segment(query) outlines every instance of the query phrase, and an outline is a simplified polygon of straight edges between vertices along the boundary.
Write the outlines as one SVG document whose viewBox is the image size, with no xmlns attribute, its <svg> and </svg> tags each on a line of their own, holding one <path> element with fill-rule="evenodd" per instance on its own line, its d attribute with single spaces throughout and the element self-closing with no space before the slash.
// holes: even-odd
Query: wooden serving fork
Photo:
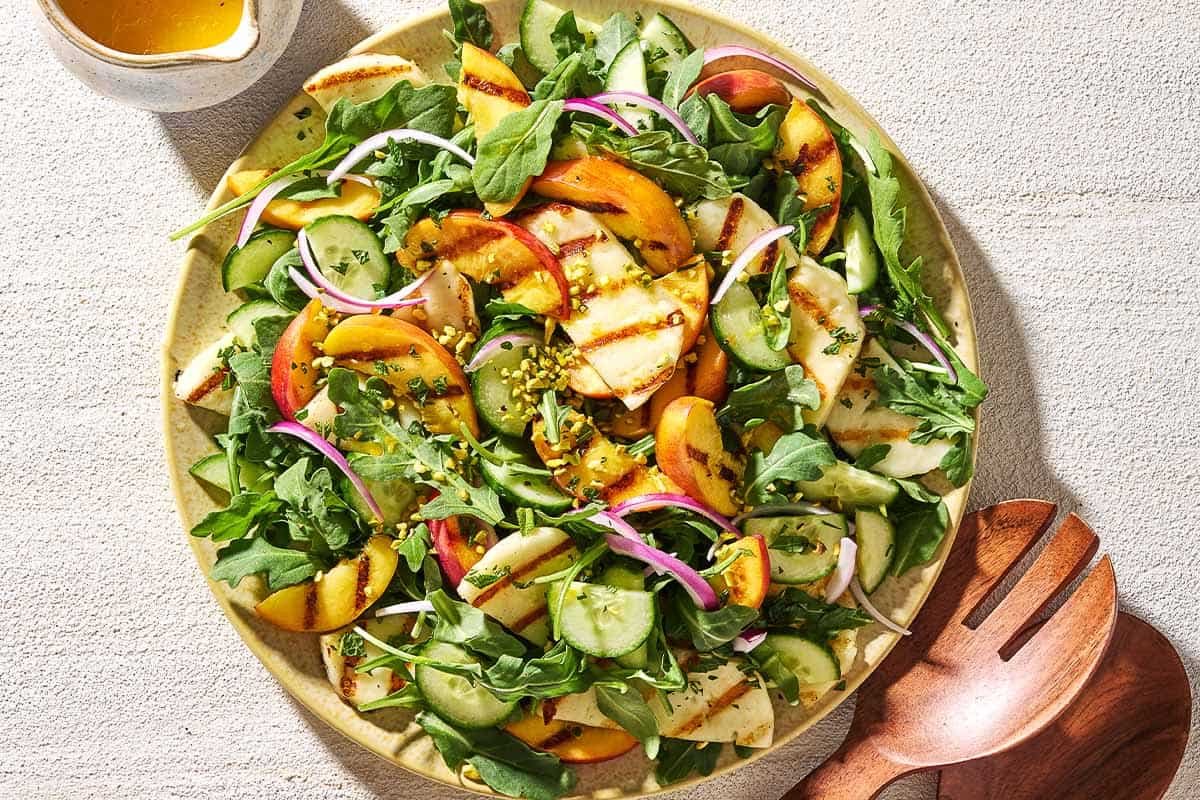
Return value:
<svg viewBox="0 0 1200 800">
<path fill-rule="evenodd" d="M 973 630 L 965 624 L 1007 574 L 1044 534 L 1055 516 L 1056 505 L 1042 500 L 1013 500 L 967 515 L 934 592 L 916 620 L 913 635 L 902 640 L 861 688 L 849 734 L 837 752 L 786 795 L 783 800 L 867 800 L 904 775 L 968 761 L 1012 748 L 1043 730 L 1067 708 L 1096 671 L 1110 642 L 1117 617 L 1116 583 L 1110 559 L 1105 556 L 1050 619 L 1029 637 L 1039 615 L 1087 566 L 1098 547 L 1098 537 L 1074 514 L 1068 516 L 1038 558 L 1006 597 Z"/>
</svg>

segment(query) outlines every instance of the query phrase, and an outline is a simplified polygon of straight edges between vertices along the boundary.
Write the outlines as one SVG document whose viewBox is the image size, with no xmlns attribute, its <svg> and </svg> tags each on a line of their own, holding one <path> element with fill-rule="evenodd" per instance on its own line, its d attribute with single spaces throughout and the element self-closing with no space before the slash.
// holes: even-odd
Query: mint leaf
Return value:
<svg viewBox="0 0 1200 800">
<path fill-rule="evenodd" d="M 485 202 L 503 203 L 516 199 L 526 180 L 543 172 L 553 142 L 552 134 L 562 113 L 563 100 L 538 100 L 526 108 L 509 114 L 479 142 L 477 161 L 472 170 L 473 183 L 479 199 Z"/>
<path fill-rule="evenodd" d="M 322 565 L 312 554 L 297 550 L 274 546 L 260 535 L 251 538 L 233 542 L 220 550 L 210 573 L 211 580 L 224 581 L 236 587 L 245 576 L 261 573 L 265 574 L 269 590 L 274 591 L 299 583 L 312 577 Z"/>
<path fill-rule="evenodd" d="M 431 533 L 427 525 L 422 522 L 410 531 L 408 535 L 404 538 L 396 548 L 398 553 L 404 560 L 409 570 L 414 573 L 418 573 L 421 569 L 426 556 L 430 554 L 432 547 Z"/>
</svg>

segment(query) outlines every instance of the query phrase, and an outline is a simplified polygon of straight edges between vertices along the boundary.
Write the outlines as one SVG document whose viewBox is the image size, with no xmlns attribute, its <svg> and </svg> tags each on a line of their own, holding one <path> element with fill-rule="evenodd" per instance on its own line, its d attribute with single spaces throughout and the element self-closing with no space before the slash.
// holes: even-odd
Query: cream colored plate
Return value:
<svg viewBox="0 0 1200 800">
<path fill-rule="evenodd" d="M 239 302 L 221 290 L 219 266 L 233 241 L 240 213 L 205 228 L 189 245 L 164 346 L 162 384 L 167 460 L 185 531 L 217 504 L 187 472 L 188 466 L 214 449 L 210 434 L 219 431 L 224 419 L 185 406 L 173 398 L 170 387 L 177 369 L 222 331 L 225 317 Z M 409 716 L 399 711 L 360 715 L 339 699 L 324 676 L 315 635 L 287 634 L 256 618 L 252 606 L 266 594 L 262 583 L 249 578 L 237 589 L 209 582 L 216 599 L 250 649 L 298 701 L 339 731 L 393 763 L 439 781 L 462 786 Z M 892 153 L 899 153 L 893 142 L 852 98 L 808 61 L 761 34 L 693 6 L 674 2 L 631 3 L 624 0 L 602 0 L 588 4 L 588 18 L 602 19 L 615 10 L 650 15 L 660 10 L 667 12 L 697 46 L 737 43 L 753 45 L 788 59 L 821 88 L 827 110 L 860 137 L 873 129 Z M 909 223 L 908 251 L 924 256 L 927 287 L 955 329 L 959 354 L 970 367 L 977 367 L 975 333 L 967 291 L 955 252 L 930 197 L 901 156 L 896 167 L 905 189 Z M 279 166 L 320 142 L 324 116 L 319 111 L 302 121 L 293 112 L 313 103 L 302 92 L 290 101 L 230 169 Z M 447 13 L 439 11 L 398 24 L 362 42 L 353 50 L 397 53 L 415 61 L 435 80 L 447 80 L 441 66 L 451 50 L 440 32 L 450 26 Z M 845 691 L 831 692 L 812 712 L 777 704 L 775 748 L 800 735 L 856 689 L 890 649 L 896 638 L 874 625 L 860 631 L 858 661 L 847 676 Z M 579 767 L 579 795 L 609 798 L 642 796 L 658 791 L 650 762 L 636 752 L 602 765 Z M 911 620 L 929 593 L 954 537 L 949 535 L 936 562 L 885 583 L 872 599 L 897 620 Z M 524 0 L 499 0 L 487 4 L 501 42 L 517 40 L 516 23 Z M 955 529 L 962 517 L 969 486 L 945 496 Z M 191 540 L 200 567 L 207 573 L 214 559 L 214 547 L 207 541 Z M 742 764 L 728 747 L 716 775 Z M 210 200 L 210 208 L 231 198 L 223 183 Z"/>
</svg>

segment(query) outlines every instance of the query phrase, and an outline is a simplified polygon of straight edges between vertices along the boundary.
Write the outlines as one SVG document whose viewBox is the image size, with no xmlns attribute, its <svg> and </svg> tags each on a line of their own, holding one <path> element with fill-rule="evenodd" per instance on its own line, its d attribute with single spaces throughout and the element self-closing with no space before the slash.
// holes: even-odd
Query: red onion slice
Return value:
<svg viewBox="0 0 1200 800">
<path fill-rule="evenodd" d="M 622 103 L 640 106 L 651 110 L 665 118 L 690 144 L 698 144 L 698 139 L 680 115 L 660 101 L 643 93 L 624 91 L 611 91 L 594 95 L 588 99 L 595 102 L 607 104 L 614 103 Z"/>
<path fill-rule="evenodd" d="M 715 305 L 722 299 L 728 290 L 753 259 L 775 241 L 791 234 L 796 228 L 792 225 L 784 225 L 766 231 L 752 239 L 736 258 L 713 295 L 710 304 Z"/>
<path fill-rule="evenodd" d="M 747 519 L 764 516 L 811 515 L 831 515 L 837 513 L 827 508 L 804 502 L 777 504 L 759 506 L 732 519 L 734 525 L 739 526 Z"/>
<path fill-rule="evenodd" d="M 419 600 L 389 605 L 376 610 L 374 616 L 378 618 L 390 616 L 425 612 L 430 613 L 435 610 L 431 602 L 426 600 Z"/>
<path fill-rule="evenodd" d="M 851 581 L 854 577 L 858 547 L 856 542 L 848 537 L 843 537 L 840 541 L 840 550 L 837 565 L 826 586 L 825 599 L 827 603 L 833 603 L 846 592 Z"/>
<path fill-rule="evenodd" d="M 869 615 L 884 627 L 902 636 L 912 636 L 912 631 L 895 623 L 880 612 L 870 601 L 858 580 L 854 577 L 850 584 L 850 589 L 855 599 Z"/>
<path fill-rule="evenodd" d="M 749 653 L 759 646 L 765 639 L 767 635 L 767 631 L 760 629 L 749 629 L 738 635 L 732 642 L 732 648 L 735 652 L 742 653 Z"/>
<path fill-rule="evenodd" d="M 905 331 L 927 350 L 947 373 L 949 383 L 958 384 L 958 374 L 952 363 L 945 353 L 933 338 L 909 321 L 890 315 L 897 327 Z M 880 310 L 880 306 L 870 305 L 859 309 L 860 317 L 864 318 Z"/>
<path fill-rule="evenodd" d="M 349 311 L 345 313 L 367 313 L 374 309 L 390 309 L 418 305 L 425 302 L 425 298 L 405 299 L 424 284 L 432 274 L 434 270 L 429 270 L 411 283 L 394 293 L 378 300 L 370 300 L 359 298 L 342 291 L 324 276 L 311 250 L 306 231 L 302 228 L 297 237 L 297 249 L 308 274 L 319 289 L 333 299 L 346 305 L 358 307 L 361 311 Z"/>
<path fill-rule="evenodd" d="M 316 286 L 294 267 L 289 267 L 289 275 L 298 288 L 309 298 L 318 300 L 325 306 L 340 313 L 349 314 L 366 314 L 372 312 L 371 308 L 341 301 L 333 297 Z"/>
<path fill-rule="evenodd" d="M 502 349 L 510 349 L 518 347 L 528 347 L 541 345 L 542 340 L 536 336 L 526 333 L 516 333 L 497 337 L 488 341 L 477 351 L 465 368 L 465 372 L 473 372 L 479 369 Z M 506 344 L 511 346 L 506 348 Z"/>
<path fill-rule="evenodd" d="M 303 441 L 318 451 L 337 466 L 340 471 L 349 479 L 378 520 L 382 522 L 384 515 L 361 477 L 356 474 L 340 451 L 326 440 L 318 433 L 296 422 L 290 421 L 281 421 L 269 427 L 268 432 L 290 435 Z"/>
<path fill-rule="evenodd" d="M 648 510 L 653 510 L 665 507 L 673 507 L 687 510 L 704 517 L 733 535 L 740 537 L 742 533 L 725 517 L 696 500 L 685 495 L 673 493 L 650 493 L 623 501 L 609 509 L 609 513 L 622 518 L 628 514 Z"/>
<path fill-rule="evenodd" d="M 303 178 L 303 175 L 296 175 L 280 179 L 268 185 L 254 199 L 247 208 L 236 242 L 237 247 L 244 247 L 254 231 L 265 209 L 274 198 L 285 189 Z"/>
<path fill-rule="evenodd" d="M 606 535 L 606 542 L 613 551 L 647 564 L 671 576 L 680 583 L 698 607 L 711 611 L 719 607 L 720 603 L 715 591 L 699 573 L 677 558 L 644 543 L 638 538 L 630 538 L 621 532 Z M 601 512 L 592 518 L 600 524 L 607 524 L 596 519 L 607 512 Z"/>
<path fill-rule="evenodd" d="M 623 132 L 630 136 L 637 135 L 638 131 L 632 124 L 603 104 L 587 98 L 573 98 L 564 103 L 564 111 L 589 114 L 602 119 L 617 127 Z"/>
<path fill-rule="evenodd" d="M 353 149 L 330 171 L 327 180 L 330 185 L 340 179 L 349 172 L 351 168 L 371 153 L 385 146 L 392 140 L 410 140 L 435 146 L 448 151 L 462 159 L 468 164 L 474 166 L 475 158 L 453 142 L 425 131 L 403 128 L 399 128 L 382 132 L 368 138 Z"/>
<path fill-rule="evenodd" d="M 769 65 L 782 72 L 798 83 L 815 92 L 819 92 L 817 86 L 809 79 L 793 67 L 785 62 L 760 50 L 740 45 L 730 44 L 705 49 L 703 63 L 707 65 L 724 58 L 737 57 L 751 58 Z"/>
</svg>

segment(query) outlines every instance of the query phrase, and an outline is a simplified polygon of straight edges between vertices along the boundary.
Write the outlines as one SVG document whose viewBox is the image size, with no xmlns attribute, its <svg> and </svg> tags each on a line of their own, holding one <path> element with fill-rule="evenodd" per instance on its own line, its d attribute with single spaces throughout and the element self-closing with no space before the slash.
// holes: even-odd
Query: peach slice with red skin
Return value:
<svg viewBox="0 0 1200 800">
<path fill-rule="evenodd" d="M 374 214 L 380 202 L 381 196 L 378 189 L 353 181 L 342 181 L 338 197 L 306 201 L 298 201 L 285 198 L 276 198 L 267 205 L 261 217 L 262 221 L 278 227 L 299 230 L 320 218 L 333 215 L 347 215 L 363 221 L 369 220 Z M 230 175 L 227 180 L 230 190 L 237 195 L 245 193 L 271 174 L 271 170 L 244 170 Z"/>
<path fill-rule="evenodd" d="M 272 357 L 271 376 L 272 395 L 281 414 L 288 420 L 294 420 L 296 412 L 308 404 L 317 393 L 317 373 L 312 361 L 319 355 L 314 345 L 325 338 L 330 328 L 329 320 L 320 301 L 314 299 L 300 311 L 284 331 L 277 343 Z"/>
<path fill-rule="evenodd" d="M 692 353 L 697 357 L 690 363 L 685 358 L 669 381 L 652 396 L 649 404 L 651 426 L 656 427 L 667 406 L 676 399 L 686 396 L 700 397 L 715 403 L 722 402 L 729 391 L 726 379 L 728 367 L 728 358 L 717 342 L 710 330 L 706 328 L 704 340 Z"/>
<path fill-rule="evenodd" d="M 601 762 L 621 756 L 637 746 L 638 740 L 623 730 L 606 729 L 576 724 L 554 719 L 546 721 L 536 713 L 504 726 L 506 731 L 535 749 L 556 754 L 563 762 L 584 764 Z"/>
<path fill-rule="evenodd" d="M 687 495 L 726 515 L 736 514 L 739 507 L 734 498 L 734 488 L 740 480 L 743 466 L 725 449 L 712 402 L 701 397 L 685 396 L 676 399 L 666 406 L 656 428 L 656 453 L 659 466 L 668 477 L 680 486 Z"/>
<path fill-rule="evenodd" d="M 783 83 L 773 76 L 756 69 L 736 69 L 715 74 L 701 80 L 690 89 L 688 94 L 706 95 L 715 94 L 728 104 L 733 111 L 739 113 L 754 113 L 768 104 L 787 105 L 791 99 L 791 95 Z"/>
<path fill-rule="evenodd" d="M 456 586 L 461 582 L 464 575 L 482 558 L 482 554 L 463 532 L 459 521 L 453 517 L 442 520 L 430 520 L 428 524 L 435 553 L 438 561 L 449 582 Z"/>
<path fill-rule="evenodd" d="M 662 275 L 678 269 L 694 258 L 692 237 L 675 203 L 667 193 L 650 179 L 615 161 L 597 157 L 549 162 L 541 175 L 534 180 L 531 189 L 538 195 L 563 202 L 593 213 L 619 237 L 633 242 L 652 272 Z"/>
<path fill-rule="evenodd" d="M 433 433 L 459 433 L 461 423 L 465 423 L 474 436 L 480 431 L 467 379 L 456 359 L 428 333 L 416 326 L 397 318 L 375 315 L 358 315 L 345 319 L 330 331 L 322 344 L 325 354 L 334 358 L 336 364 L 385 380 L 398 395 L 412 399 L 424 423 Z"/>
<path fill-rule="evenodd" d="M 530 105 L 531 99 L 520 80 L 510 68 L 490 53 L 469 43 L 464 43 L 461 56 L 461 66 L 457 88 L 457 97 L 472 119 L 476 142 L 481 142 L 505 117 Z M 526 181 L 514 199 L 503 203 L 486 203 L 485 206 L 492 217 L 503 217 L 516 206 L 530 186 L 530 179 Z"/>
<path fill-rule="evenodd" d="M 523 228 L 504 220 L 486 219 L 476 210 L 451 211 L 439 223 L 428 217 L 415 223 L 406 236 L 403 248 L 397 251 L 396 260 L 409 271 L 419 273 L 421 262 L 450 263 L 461 273 L 477 281 L 498 285 L 506 301 L 524 305 L 537 313 L 560 319 L 569 316 L 569 287 L 559 260 L 543 243 Z"/>
<path fill-rule="evenodd" d="M 766 541 L 760 534 L 735 540 L 718 549 L 715 555 L 718 564 L 739 550 L 742 554 L 719 575 L 710 580 L 715 590 L 726 593 L 726 603 L 760 608 L 768 593 L 770 585 L 770 561 Z"/>
</svg>

